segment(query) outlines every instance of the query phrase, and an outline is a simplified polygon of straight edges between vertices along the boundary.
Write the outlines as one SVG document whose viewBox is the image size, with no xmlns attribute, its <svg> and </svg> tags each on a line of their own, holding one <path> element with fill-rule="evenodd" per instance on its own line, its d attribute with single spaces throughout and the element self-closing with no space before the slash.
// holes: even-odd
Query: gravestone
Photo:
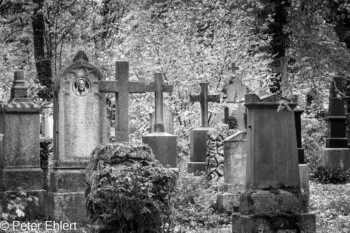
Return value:
<svg viewBox="0 0 350 233">
<path fill-rule="evenodd" d="M 220 102 L 220 95 L 208 95 L 208 87 L 209 83 L 200 83 L 201 91 L 200 95 L 190 95 L 190 102 L 200 102 L 201 110 L 201 127 L 197 128 L 191 130 L 190 135 L 190 161 L 188 164 L 188 172 L 191 173 L 198 171 L 205 171 L 207 163 L 206 162 L 207 147 L 206 143 L 207 139 L 207 132 L 214 129 L 209 127 L 208 120 L 208 102 Z"/>
<path fill-rule="evenodd" d="M 155 82 L 150 83 L 138 82 L 133 82 L 129 81 L 129 62 L 125 61 L 116 61 L 116 81 L 99 81 L 99 91 L 102 93 L 115 93 L 116 106 L 115 109 L 115 142 L 129 142 L 129 121 L 128 117 L 129 101 L 129 93 L 138 93 L 155 92 L 157 91 Z M 172 86 L 163 86 L 162 92 L 168 92 L 172 91 Z"/>
<path fill-rule="evenodd" d="M 301 193 L 300 181 L 298 165 L 297 142 L 294 112 L 285 107 L 277 111 L 282 100 L 292 109 L 296 106 L 296 104 L 276 95 L 265 96 L 260 99 L 256 94 L 249 94 L 245 96 L 245 105 L 248 109 L 247 130 L 247 153 L 245 189 L 240 197 L 239 213 L 233 214 L 233 223 L 232 228 L 234 233 L 243 232 L 249 233 L 258 232 L 316 232 L 315 215 L 307 213 L 307 196 Z"/>
<path fill-rule="evenodd" d="M 36 104 L 30 101 L 27 95 L 28 86 L 24 79 L 23 71 L 16 71 L 14 74 L 14 80 L 11 89 L 11 94 L 10 99 L 6 104 L 0 103 L 0 133 L 1 135 L 0 140 L 0 192 L 17 192 L 19 187 L 23 190 L 29 192 L 38 197 L 40 201 L 38 207 L 30 207 L 26 216 L 30 219 L 35 217 L 40 218 L 39 215 L 43 215 L 45 212 L 46 191 L 43 190 L 43 173 L 40 164 L 39 138 L 40 134 L 40 107 Z"/>
<path fill-rule="evenodd" d="M 224 140 L 224 188 L 223 193 L 217 195 L 217 202 L 219 210 L 222 211 L 232 212 L 236 209 L 238 209 L 239 203 L 239 197 L 240 193 L 244 190 L 245 181 L 246 165 L 246 156 L 247 146 L 246 131 L 239 131 L 236 133 L 228 137 Z"/>
<path fill-rule="evenodd" d="M 235 126 L 230 126 L 230 119 L 234 118 L 236 122 L 232 124 L 236 125 L 235 129 L 237 129 L 241 131 L 245 131 L 246 129 L 246 109 L 244 105 L 244 96 L 248 93 L 248 89 L 247 88 L 242 82 L 240 79 L 237 78 L 231 81 L 230 82 L 230 83 L 224 90 L 227 100 L 227 105 L 225 108 L 225 117 L 224 121 L 227 125 L 228 123 L 231 129 Z"/>
<path fill-rule="evenodd" d="M 154 133 L 149 134 L 142 137 L 142 142 L 150 146 L 156 158 L 161 164 L 165 166 L 169 166 L 172 168 L 177 168 L 177 137 L 171 134 L 164 132 L 163 113 L 163 91 L 172 91 L 172 86 L 167 86 L 163 85 L 163 74 L 157 73 L 155 76 L 155 122 L 153 126 L 154 130 Z"/>
<path fill-rule="evenodd" d="M 163 120 L 164 126 L 164 131 L 170 134 L 174 134 L 174 123 L 175 113 L 170 109 L 168 105 L 164 104 L 163 105 L 163 116 L 164 122 Z M 153 133 L 154 131 L 154 127 L 153 127 L 155 120 L 155 112 L 149 114 L 150 116 L 150 133 Z"/>
<path fill-rule="evenodd" d="M 344 171 L 350 169 L 350 150 L 348 147 L 348 141 L 346 135 L 346 127 L 345 104 L 343 99 L 337 97 L 337 91 L 344 92 L 343 77 L 334 77 L 331 83 L 329 103 L 328 117 L 326 117 L 328 124 L 328 129 L 326 141 L 326 148 L 324 149 L 323 160 L 324 165 L 330 168 L 340 168 Z"/>
<path fill-rule="evenodd" d="M 99 70 L 88 62 L 88 59 L 84 52 L 79 51 L 73 60 L 73 64 L 67 68 L 55 79 L 54 86 L 54 149 L 53 168 L 50 172 L 50 187 L 52 194 L 52 203 L 53 207 L 50 214 L 52 219 L 63 221 L 84 223 L 87 220 L 85 211 L 80 211 L 85 208 L 85 197 L 84 192 L 86 188 L 85 169 L 89 159 L 89 155 L 96 146 L 108 142 L 108 123 L 106 105 L 106 98 L 105 94 L 101 94 L 98 89 L 99 81 L 102 80 L 102 75 Z"/>
<path fill-rule="evenodd" d="M 301 189 L 302 193 L 304 193 L 309 196 L 309 181 L 308 166 L 305 161 L 305 155 L 304 150 L 302 145 L 301 124 L 301 115 L 304 111 L 301 109 L 294 109 L 295 123 L 296 127 L 297 145 L 298 156 L 299 170 L 300 175 Z"/>
<path fill-rule="evenodd" d="M 42 106 L 42 135 L 47 138 L 53 138 L 53 102 L 49 102 L 43 105 Z"/>
</svg>

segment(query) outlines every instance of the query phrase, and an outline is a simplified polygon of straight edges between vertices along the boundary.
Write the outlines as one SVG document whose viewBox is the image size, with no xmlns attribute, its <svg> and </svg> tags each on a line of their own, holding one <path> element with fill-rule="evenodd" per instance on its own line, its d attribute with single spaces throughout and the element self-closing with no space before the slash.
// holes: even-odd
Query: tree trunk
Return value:
<svg viewBox="0 0 350 233">
<path fill-rule="evenodd" d="M 51 57 L 46 56 L 45 49 L 45 25 L 44 21 L 43 8 L 44 0 L 32 0 L 37 5 L 34 11 L 32 22 L 34 42 L 34 53 L 35 63 L 37 71 L 39 82 L 45 88 L 38 92 L 38 97 L 39 97 L 46 101 L 51 101 L 53 97 L 53 91 L 52 89 L 53 85 L 51 65 Z"/>
</svg>

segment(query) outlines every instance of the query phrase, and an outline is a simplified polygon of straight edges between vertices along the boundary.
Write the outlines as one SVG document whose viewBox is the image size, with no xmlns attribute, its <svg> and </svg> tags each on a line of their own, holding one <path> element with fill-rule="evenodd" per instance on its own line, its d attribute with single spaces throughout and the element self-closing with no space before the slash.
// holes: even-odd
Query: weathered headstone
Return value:
<svg viewBox="0 0 350 233">
<path fill-rule="evenodd" d="M 170 134 L 174 134 L 174 118 L 175 113 L 170 109 L 168 105 L 164 104 L 163 105 L 163 120 L 165 133 L 166 132 Z M 150 133 L 153 133 L 154 131 L 154 127 L 153 127 L 155 120 L 155 112 L 149 114 L 150 118 Z"/>
<path fill-rule="evenodd" d="M 115 93 L 116 97 L 115 118 L 115 142 L 129 142 L 129 121 L 128 117 L 129 101 L 129 93 L 135 93 L 156 92 L 156 83 L 133 82 L 129 81 L 129 62 L 125 61 L 116 61 L 116 81 L 103 81 L 99 82 L 99 91 L 102 93 Z M 169 86 L 163 86 L 162 92 L 170 92 L 173 88 Z"/>
<path fill-rule="evenodd" d="M 224 140 L 224 191 L 222 194 L 218 194 L 217 198 L 217 202 L 219 210 L 224 211 L 233 212 L 235 207 L 238 209 L 239 203 L 239 197 L 240 193 L 244 190 L 245 183 L 246 167 L 246 156 L 247 146 L 246 131 L 239 131 L 236 133 L 228 137 Z"/>
<path fill-rule="evenodd" d="M 294 109 L 295 122 L 296 128 L 297 144 L 298 156 L 299 168 L 301 187 L 301 191 L 307 195 L 309 195 L 309 181 L 308 166 L 305 161 L 305 155 L 304 150 L 302 145 L 301 126 L 301 115 L 304 111 L 301 109 Z"/>
<path fill-rule="evenodd" d="M 208 95 L 208 87 L 209 83 L 200 83 L 201 91 L 200 95 L 190 95 L 190 102 L 200 102 L 201 110 L 201 127 L 193 129 L 190 133 L 190 161 L 188 164 L 188 172 L 191 173 L 198 171 L 206 171 L 206 158 L 207 148 L 206 143 L 207 137 L 207 133 L 209 130 L 213 130 L 213 128 L 210 128 L 208 122 L 208 102 L 220 102 L 220 95 Z"/>
<path fill-rule="evenodd" d="M 28 87 L 24 79 L 24 75 L 22 71 L 16 71 L 14 74 L 14 79 L 12 87 L 10 100 L 6 104 L 0 103 L 0 132 L 2 136 L 0 140 L 0 191 L 18 191 L 18 188 L 32 193 L 40 198 L 39 207 L 32 207 L 26 217 L 30 218 L 37 217 L 36 215 L 45 213 L 45 209 L 46 191 L 43 190 L 43 173 L 40 164 L 39 138 L 40 134 L 40 107 L 36 104 L 30 101 L 27 95 Z"/>
<path fill-rule="evenodd" d="M 84 208 L 86 199 L 84 193 L 86 187 L 85 170 L 87 164 L 89 160 L 89 156 L 93 149 L 100 144 L 108 142 L 108 123 L 106 105 L 106 95 L 99 93 L 98 86 L 100 80 L 102 80 L 102 75 L 99 70 L 88 62 L 88 59 L 84 52 L 79 51 L 73 60 L 73 64 L 67 68 L 55 79 L 54 92 L 54 151 L 53 168 L 50 172 L 50 188 L 53 194 L 53 209 L 50 217 L 56 220 L 75 222 L 86 222 L 87 218 L 85 212 L 80 210 Z"/>
<path fill-rule="evenodd" d="M 177 137 L 171 134 L 164 132 L 163 113 L 163 91 L 167 89 L 172 92 L 172 86 L 167 86 L 163 85 L 163 74 L 159 73 L 155 73 L 155 122 L 153 126 L 154 128 L 154 133 L 149 134 L 142 137 L 142 142 L 149 145 L 154 153 L 156 158 L 161 164 L 165 166 L 169 166 L 173 168 L 177 168 Z"/>
<path fill-rule="evenodd" d="M 247 136 L 248 140 L 247 149 L 246 178 L 245 189 L 240 198 L 239 214 L 233 214 L 233 224 L 232 228 L 234 233 L 243 232 L 251 233 L 256 232 L 316 232 L 315 214 L 307 214 L 306 196 L 301 193 L 300 180 L 299 176 L 296 131 L 294 113 L 285 107 L 277 111 L 280 105 L 279 101 L 284 101 L 292 110 L 296 105 L 296 103 L 290 102 L 277 95 L 266 96 L 261 98 L 254 94 L 249 94 L 245 96 L 245 104 L 248 110 L 247 131 Z"/>
<path fill-rule="evenodd" d="M 239 130 L 241 131 L 245 131 L 246 129 L 246 109 L 244 105 L 244 96 L 248 93 L 248 89 L 247 88 L 242 82 L 240 79 L 236 78 L 237 79 L 231 80 L 229 85 L 225 88 L 224 92 L 226 93 L 227 99 L 227 105 L 225 108 L 225 118 L 224 120 L 226 124 L 229 124 L 230 128 L 234 128 Z M 231 118 L 235 119 L 235 121 L 232 126 L 230 123 Z"/>
<path fill-rule="evenodd" d="M 51 102 L 44 104 L 42 107 L 42 135 L 47 138 L 53 138 L 53 121 L 54 123 L 53 116 L 53 102 Z"/>
<path fill-rule="evenodd" d="M 328 117 L 326 118 L 328 121 L 328 129 L 326 141 L 326 148 L 324 149 L 323 160 L 324 165 L 331 168 L 340 168 L 344 170 L 344 171 L 350 169 L 350 150 L 348 147 L 348 140 L 346 136 L 346 127 L 345 104 L 343 99 L 337 97 L 337 90 L 344 93 L 343 78 L 341 77 L 334 77 L 331 83 L 329 103 Z"/>
</svg>

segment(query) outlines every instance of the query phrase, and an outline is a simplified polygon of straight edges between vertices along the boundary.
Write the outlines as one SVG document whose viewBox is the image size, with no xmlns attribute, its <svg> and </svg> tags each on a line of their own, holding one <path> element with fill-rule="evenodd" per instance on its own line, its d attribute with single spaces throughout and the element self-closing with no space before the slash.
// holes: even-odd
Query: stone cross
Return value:
<svg viewBox="0 0 350 233">
<path fill-rule="evenodd" d="M 154 131 L 157 132 L 164 132 L 163 113 L 163 92 L 171 92 L 173 91 L 173 87 L 172 85 L 166 86 L 167 88 L 168 89 L 164 90 L 163 79 L 163 74 L 161 73 L 156 73 L 155 76 L 155 116 Z"/>
<path fill-rule="evenodd" d="M 115 117 L 116 121 L 115 126 L 115 136 L 116 142 L 128 142 L 129 140 L 128 118 L 129 100 L 129 93 L 138 93 L 155 92 L 159 94 L 159 91 L 162 90 L 162 92 L 172 92 L 172 86 L 163 85 L 158 83 L 154 82 L 148 84 L 143 82 L 132 82 L 128 81 L 129 77 L 129 62 L 125 61 L 116 61 L 116 81 L 99 81 L 99 91 L 103 93 L 116 93 L 116 100 Z M 155 87 L 160 85 L 159 90 Z M 158 112 L 158 119 L 160 117 Z"/>
<path fill-rule="evenodd" d="M 208 121 L 208 102 L 220 102 L 220 95 L 209 95 L 208 92 L 208 87 L 209 83 L 200 83 L 201 89 L 201 93 L 198 95 L 190 95 L 190 101 L 193 102 L 200 102 L 201 108 L 201 126 L 203 127 L 207 127 L 209 126 Z"/>
</svg>

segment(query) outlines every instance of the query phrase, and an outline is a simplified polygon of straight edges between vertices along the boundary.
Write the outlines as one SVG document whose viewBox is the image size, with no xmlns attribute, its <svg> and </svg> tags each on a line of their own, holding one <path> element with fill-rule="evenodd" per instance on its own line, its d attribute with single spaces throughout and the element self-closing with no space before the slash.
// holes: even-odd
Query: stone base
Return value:
<svg viewBox="0 0 350 233">
<path fill-rule="evenodd" d="M 188 165 L 188 173 L 202 172 L 206 171 L 207 163 L 205 162 L 190 162 L 186 165 Z"/>
<path fill-rule="evenodd" d="M 306 164 L 299 164 L 300 181 L 301 189 L 301 193 L 307 195 L 308 197 L 307 202 L 307 206 L 309 206 L 309 182 L 308 165 Z"/>
<path fill-rule="evenodd" d="M 28 191 L 23 191 L 26 192 L 28 196 L 29 194 L 38 198 L 38 204 L 40 205 L 36 205 L 34 201 L 30 202 L 27 202 L 28 206 L 27 204 L 25 211 L 24 209 L 25 214 L 25 218 L 29 221 L 40 220 L 46 220 L 47 218 L 47 214 L 49 206 L 48 205 L 50 201 L 49 200 L 48 192 L 44 190 L 32 190 Z M 18 195 L 18 192 L 10 191 L 5 191 L 7 192 L 2 192 L 1 191 L 0 196 L 4 195 L 8 197 L 10 197 L 12 194 L 16 196 Z"/>
<path fill-rule="evenodd" d="M 177 166 L 177 137 L 168 133 L 162 132 L 156 132 L 143 136 L 142 138 L 142 142 L 149 145 L 151 148 L 154 154 L 156 159 L 164 166 L 169 166 L 172 168 L 176 168 Z"/>
<path fill-rule="evenodd" d="M 50 192 L 49 195 L 50 200 L 48 214 L 49 218 L 56 221 L 61 221 L 69 223 L 85 224 L 88 223 L 88 219 L 86 210 L 85 205 L 86 207 L 86 201 L 85 192 L 81 192 L 59 193 L 54 193 Z"/>
<path fill-rule="evenodd" d="M 289 213 L 303 213 L 307 212 L 307 205 L 308 195 L 300 193 L 294 193 L 279 189 L 274 190 L 250 190 L 243 192 L 240 196 L 240 204 L 239 209 L 241 214 L 249 215 L 252 214 L 257 214 L 274 213 L 278 214 Z"/>
<path fill-rule="evenodd" d="M 206 127 L 200 127 L 192 130 L 191 129 L 190 136 L 190 162 L 188 165 L 188 172 L 190 173 L 198 171 L 204 171 L 206 170 L 206 166 L 207 144 L 207 132 L 211 130 L 215 130 L 214 128 Z M 204 166 L 197 163 L 202 163 L 206 165 Z M 190 166 L 190 163 L 194 163 L 192 164 Z"/>
<path fill-rule="evenodd" d="M 248 215 L 232 214 L 232 233 L 256 233 L 260 232 L 267 233 L 276 233 L 274 232 L 283 233 L 316 233 L 316 216 L 313 214 L 266 214 L 252 215 Z"/>
<path fill-rule="evenodd" d="M 219 212 L 226 212 L 230 213 L 234 212 L 238 212 L 239 206 L 239 194 L 235 193 L 237 194 L 226 192 L 217 195 L 217 207 Z"/>
<path fill-rule="evenodd" d="M 87 186 L 85 168 L 77 169 L 65 169 L 61 168 L 57 169 L 57 168 L 50 171 L 50 191 L 53 192 L 62 192 L 60 193 L 69 192 L 80 192 L 85 191 L 85 190 Z"/>
<path fill-rule="evenodd" d="M 326 148 L 325 150 L 324 148 L 323 160 L 323 164 L 328 167 L 331 168 L 340 168 L 345 171 L 349 169 L 350 169 L 350 149 L 348 148 Z"/>
<path fill-rule="evenodd" d="M 41 168 L 6 168 L 2 170 L 3 187 L 1 187 L 0 191 L 17 191 L 19 187 L 24 190 L 41 190 L 43 187 L 43 172 Z"/>
</svg>

